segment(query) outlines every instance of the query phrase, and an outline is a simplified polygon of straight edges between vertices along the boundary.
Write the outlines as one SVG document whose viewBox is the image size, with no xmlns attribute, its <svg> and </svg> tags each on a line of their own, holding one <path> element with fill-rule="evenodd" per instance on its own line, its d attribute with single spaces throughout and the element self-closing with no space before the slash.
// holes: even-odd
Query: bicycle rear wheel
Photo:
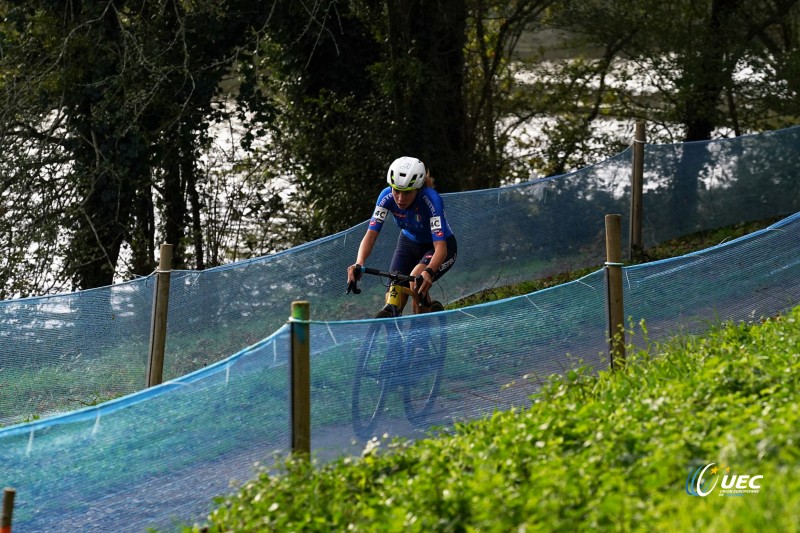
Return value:
<svg viewBox="0 0 800 533">
<path fill-rule="evenodd" d="M 434 408 L 442 382 L 447 344 L 446 317 L 440 316 L 426 324 L 416 326 L 406 345 L 405 361 L 407 365 L 406 375 L 403 381 L 403 399 L 406 416 L 411 423 L 418 427 L 425 427 Z"/>
<path fill-rule="evenodd" d="M 374 323 L 369 328 L 365 339 L 359 351 L 352 395 L 352 419 L 354 432 L 359 438 L 368 439 L 372 436 L 378 419 L 384 409 L 388 392 L 388 385 L 391 375 L 387 362 L 392 340 L 389 334 L 388 327 L 385 323 Z"/>
</svg>

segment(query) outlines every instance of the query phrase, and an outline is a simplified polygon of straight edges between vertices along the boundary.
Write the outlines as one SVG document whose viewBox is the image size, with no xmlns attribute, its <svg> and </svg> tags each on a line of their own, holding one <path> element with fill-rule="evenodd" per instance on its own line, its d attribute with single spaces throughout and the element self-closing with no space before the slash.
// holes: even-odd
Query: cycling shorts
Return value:
<svg viewBox="0 0 800 533">
<path fill-rule="evenodd" d="M 410 239 L 401 232 L 397 244 L 390 267 L 390 271 L 406 274 L 410 274 L 417 264 L 421 264 L 428 265 L 434 253 L 433 243 L 423 243 L 415 242 Z M 452 235 L 446 238 L 447 252 L 447 256 L 437 272 L 433 275 L 433 281 L 437 280 L 449 270 L 453 265 L 457 256 L 457 244 L 455 236 Z"/>
</svg>

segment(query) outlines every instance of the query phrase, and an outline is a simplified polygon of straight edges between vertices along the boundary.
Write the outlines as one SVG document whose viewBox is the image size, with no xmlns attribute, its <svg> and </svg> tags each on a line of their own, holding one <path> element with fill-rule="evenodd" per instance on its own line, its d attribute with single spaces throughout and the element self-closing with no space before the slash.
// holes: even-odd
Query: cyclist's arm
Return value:
<svg viewBox="0 0 800 533">
<path fill-rule="evenodd" d="M 368 229 L 360 244 L 358 253 L 356 263 L 363 266 L 370 255 L 373 249 L 378 236 L 380 232 L 370 229 Z"/>
<path fill-rule="evenodd" d="M 359 248 L 356 261 L 356 264 L 363 266 L 373 250 L 375 243 L 379 234 L 377 230 L 368 229 L 361 242 Z M 347 275 L 348 283 L 355 281 L 356 279 L 354 271 L 354 265 L 349 267 L 348 266 Z"/>
<path fill-rule="evenodd" d="M 428 266 L 434 273 L 438 272 L 439 268 L 446 259 L 448 250 L 446 241 L 439 240 L 437 241 L 433 241 L 434 253 L 430 261 Z"/>
<path fill-rule="evenodd" d="M 445 260 L 447 256 L 447 246 L 446 241 L 433 241 L 434 253 L 428 265 L 435 275 L 441 265 Z M 422 276 L 423 282 L 417 286 L 417 290 L 421 293 L 426 294 L 429 289 L 432 285 L 433 279 L 433 275 L 421 270 L 418 274 Z"/>
</svg>

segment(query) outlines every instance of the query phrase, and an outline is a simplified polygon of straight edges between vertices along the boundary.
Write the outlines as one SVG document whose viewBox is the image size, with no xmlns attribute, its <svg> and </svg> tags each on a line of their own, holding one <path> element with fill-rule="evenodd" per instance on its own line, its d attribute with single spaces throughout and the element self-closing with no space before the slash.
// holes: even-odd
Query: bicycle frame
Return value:
<svg viewBox="0 0 800 533">
<path fill-rule="evenodd" d="M 412 300 L 414 314 L 419 314 L 429 308 L 429 306 L 423 306 L 421 295 L 412 289 L 399 284 L 390 284 L 386 297 L 386 303 L 395 306 L 398 310 L 403 308 L 403 300 L 402 295 L 410 296 Z"/>
</svg>

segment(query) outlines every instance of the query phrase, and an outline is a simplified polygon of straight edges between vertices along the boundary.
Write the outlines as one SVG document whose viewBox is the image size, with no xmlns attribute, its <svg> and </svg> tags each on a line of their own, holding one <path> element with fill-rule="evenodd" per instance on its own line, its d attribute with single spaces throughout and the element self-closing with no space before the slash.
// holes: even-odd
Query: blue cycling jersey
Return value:
<svg viewBox="0 0 800 533">
<path fill-rule="evenodd" d="M 380 231 L 388 213 L 392 213 L 397 224 L 405 235 L 414 242 L 427 243 L 444 240 L 453 235 L 452 231 L 446 219 L 442 198 L 434 189 L 427 187 L 420 188 L 415 199 L 408 209 L 403 210 L 398 207 L 391 193 L 391 187 L 387 187 L 379 195 L 373 215 L 369 223 L 369 230 Z"/>
</svg>

